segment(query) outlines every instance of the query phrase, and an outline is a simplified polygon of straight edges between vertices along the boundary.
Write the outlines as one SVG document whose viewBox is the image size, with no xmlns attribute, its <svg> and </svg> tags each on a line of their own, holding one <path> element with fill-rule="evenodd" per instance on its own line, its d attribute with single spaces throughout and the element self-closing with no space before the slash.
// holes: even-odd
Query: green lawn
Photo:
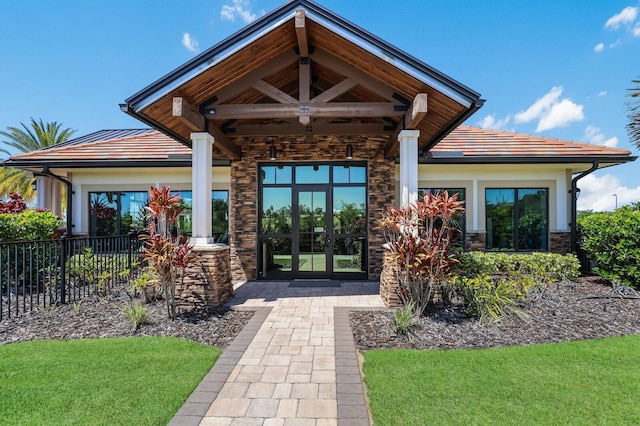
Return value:
<svg viewBox="0 0 640 426">
<path fill-rule="evenodd" d="M 47 424 L 160 425 L 168 422 L 216 361 L 221 350 L 176 338 L 136 337 L 109 339 L 89 339 L 66 341 L 39 341 L 0 345 L 0 424 L 42 425 Z"/>
<path fill-rule="evenodd" d="M 640 335 L 598 340 L 546 345 L 475 350 L 422 351 L 402 350 L 377 350 L 365 352 L 363 369 L 375 425 L 471 425 L 557 425 L 561 424 L 584 425 L 600 424 L 623 425 L 640 424 Z"/>
</svg>

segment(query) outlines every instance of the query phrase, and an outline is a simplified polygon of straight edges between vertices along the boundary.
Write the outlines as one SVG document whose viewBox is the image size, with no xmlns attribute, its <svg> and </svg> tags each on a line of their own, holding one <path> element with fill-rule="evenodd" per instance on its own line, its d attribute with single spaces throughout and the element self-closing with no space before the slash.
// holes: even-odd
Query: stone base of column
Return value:
<svg viewBox="0 0 640 426">
<path fill-rule="evenodd" d="M 230 247 L 225 245 L 194 246 L 194 251 L 199 253 L 199 265 L 187 268 L 183 282 L 179 276 L 176 288 L 177 299 L 181 309 L 186 310 L 207 307 L 216 307 L 220 306 L 233 297 L 233 288 L 231 276 L 230 255 Z"/>
<path fill-rule="evenodd" d="M 564 254 L 571 253 L 571 232 L 556 231 L 552 231 L 550 234 L 550 253 Z"/>
</svg>

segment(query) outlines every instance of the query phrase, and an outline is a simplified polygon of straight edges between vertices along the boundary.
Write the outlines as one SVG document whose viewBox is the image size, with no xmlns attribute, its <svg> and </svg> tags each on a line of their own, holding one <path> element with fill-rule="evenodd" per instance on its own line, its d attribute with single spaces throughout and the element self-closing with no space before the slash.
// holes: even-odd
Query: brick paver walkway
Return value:
<svg viewBox="0 0 640 426">
<path fill-rule="evenodd" d="M 238 288 L 230 305 L 255 310 L 256 314 L 221 356 L 215 365 L 171 421 L 171 425 L 346 425 L 370 425 L 356 353 L 348 320 L 348 312 L 352 308 L 383 308 L 376 282 L 341 282 L 339 287 L 290 287 L 289 282 L 260 282 L 246 282 Z"/>
</svg>

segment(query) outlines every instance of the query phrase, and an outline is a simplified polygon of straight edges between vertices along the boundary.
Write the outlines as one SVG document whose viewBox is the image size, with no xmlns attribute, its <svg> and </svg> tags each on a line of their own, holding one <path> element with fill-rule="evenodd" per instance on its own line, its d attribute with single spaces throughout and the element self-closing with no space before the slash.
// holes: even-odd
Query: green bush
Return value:
<svg viewBox="0 0 640 426">
<path fill-rule="evenodd" d="M 471 278 L 464 276 L 455 277 L 451 283 L 464 297 L 467 304 L 467 316 L 479 318 L 481 323 L 492 323 L 500 321 L 507 315 L 522 315 L 519 305 L 525 300 L 530 290 L 540 284 L 530 276 L 526 275 L 505 278 L 503 277 L 495 278 L 485 274 L 481 274 Z"/>
<path fill-rule="evenodd" d="M 457 257 L 460 263 L 459 268 L 462 273 L 469 276 L 474 276 L 484 274 L 493 275 L 500 274 L 512 277 L 520 275 L 527 275 L 542 283 L 551 283 L 574 279 L 579 276 L 580 264 L 576 257 L 571 254 L 562 255 L 558 254 L 537 252 L 525 254 L 492 253 L 475 251 L 462 253 Z"/>
<path fill-rule="evenodd" d="M 607 279 L 638 288 L 640 281 L 640 210 L 625 206 L 618 209 L 613 213 L 598 213 L 582 218 L 579 223 L 584 239 L 583 247 L 590 259 L 596 263 L 595 271 Z"/>
<path fill-rule="evenodd" d="M 61 221 L 53 213 L 46 211 L 26 210 L 20 213 L 4 213 L 0 214 L 0 242 L 29 241 L 37 241 L 50 239 L 60 225 Z"/>
</svg>

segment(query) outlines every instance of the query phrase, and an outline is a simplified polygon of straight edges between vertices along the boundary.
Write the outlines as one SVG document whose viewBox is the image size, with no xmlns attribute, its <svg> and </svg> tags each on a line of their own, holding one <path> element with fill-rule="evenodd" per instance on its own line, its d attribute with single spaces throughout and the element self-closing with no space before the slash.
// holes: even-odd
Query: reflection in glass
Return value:
<svg viewBox="0 0 640 426">
<path fill-rule="evenodd" d="M 337 165 L 333 167 L 333 179 L 334 183 L 366 183 L 366 167 L 364 166 Z"/>
<path fill-rule="evenodd" d="M 147 191 L 131 191 L 127 192 L 93 192 L 89 193 L 89 236 L 108 236 L 123 235 L 141 228 L 145 226 L 145 213 L 144 209 L 147 203 L 148 195 Z"/>
<path fill-rule="evenodd" d="M 339 234 L 361 234 L 366 233 L 366 187 L 334 187 L 333 194 L 333 213 L 334 233 Z"/>
<path fill-rule="evenodd" d="M 292 271 L 292 244 L 290 238 L 270 238 L 262 241 L 262 265 L 263 277 L 268 278 L 277 278 L 280 276 L 286 276 Z"/>
<path fill-rule="evenodd" d="M 320 184 L 329 183 L 329 165 L 323 165 L 321 166 L 317 165 L 312 166 L 296 166 L 296 184 Z"/>
<path fill-rule="evenodd" d="M 528 251 L 535 250 L 547 250 L 547 189 L 518 189 L 518 250 L 524 250 Z"/>
<path fill-rule="evenodd" d="M 262 184 L 291 184 L 292 180 L 292 167 L 280 165 L 281 166 L 261 166 L 260 171 L 260 175 L 262 179 Z"/>
<path fill-rule="evenodd" d="M 286 234 L 291 232 L 292 226 L 291 220 L 292 214 L 291 210 L 292 200 L 292 191 L 290 187 L 284 188 L 263 188 L 262 201 L 262 209 L 260 221 L 262 234 Z"/>
<path fill-rule="evenodd" d="M 325 251 L 326 237 L 326 202 L 327 194 L 323 191 L 300 191 L 298 196 L 299 202 L 299 220 L 300 224 L 299 229 L 299 271 L 326 271 L 326 255 Z"/>
<path fill-rule="evenodd" d="M 229 192 L 225 190 L 214 190 L 212 193 L 212 236 L 217 243 L 228 243 L 228 218 L 229 210 L 228 197 Z M 179 195 L 182 201 L 183 211 L 179 217 L 176 225 L 180 234 L 190 236 L 192 232 L 192 205 L 193 207 L 192 191 L 172 191 L 173 195 Z"/>
<path fill-rule="evenodd" d="M 514 211 L 515 191 L 512 189 L 486 189 L 486 210 L 487 232 L 487 249 L 492 250 L 514 250 Z"/>
<path fill-rule="evenodd" d="M 361 237 L 356 238 L 350 237 L 339 237 L 334 239 L 333 252 L 333 268 L 334 272 L 365 272 L 365 259 L 363 255 L 363 251 L 365 238 Z"/>
</svg>

